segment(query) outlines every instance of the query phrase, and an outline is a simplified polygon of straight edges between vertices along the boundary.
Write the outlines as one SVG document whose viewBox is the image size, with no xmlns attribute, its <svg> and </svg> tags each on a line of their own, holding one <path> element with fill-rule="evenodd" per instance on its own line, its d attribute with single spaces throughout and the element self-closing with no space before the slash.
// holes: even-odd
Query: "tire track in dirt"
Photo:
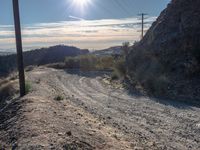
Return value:
<svg viewBox="0 0 200 150">
<path fill-rule="evenodd" d="M 128 135 L 130 138 L 129 140 L 133 139 L 137 139 L 141 145 L 147 145 L 151 144 L 155 145 L 160 149 L 179 149 L 183 150 L 190 149 L 200 149 L 200 128 L 197 126 L 200 122 L 200 108 L 189 106 L 180 102 L 166 101 L 161 100 L 157 101 L 146 97 L 141 97 L 130 95 L 123 89 L 115 89 L 110 86 L 106 86 L 101 82 L 102 74 L 98 75 L 97 72 L 95 77 L 93 73 L 87 73 L 87 75 L 81 74 L 75 72 L 71 73 L 67 73 L 64 71 L 51 71 L 47 69 L 47 74 L 53 74 L 55 78 L 54 79 L 50 78 L 48 79 L 53 85 L 60 86 L 59 88 L 63 89 L 64 93 L 69 96 L 74 96 L 71 100 L 76 105 L 85 109 L 92 114 L 98 118 L 102 119 L 108 124 L 112 126 L 116 127 Z"/>
</svg>

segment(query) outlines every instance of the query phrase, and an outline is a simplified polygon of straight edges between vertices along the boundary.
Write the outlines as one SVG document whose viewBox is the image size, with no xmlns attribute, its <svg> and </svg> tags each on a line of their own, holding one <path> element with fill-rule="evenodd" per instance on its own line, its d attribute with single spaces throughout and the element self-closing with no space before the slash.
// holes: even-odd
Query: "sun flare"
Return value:
<svg viewBox="0 0 200 150">
<path fill-rule="evenodd" d="M 87 5 L 92 1 L 90 0 L 73 0 L 73 3 L 77 6 L 83 7 Z"/>
</svg>

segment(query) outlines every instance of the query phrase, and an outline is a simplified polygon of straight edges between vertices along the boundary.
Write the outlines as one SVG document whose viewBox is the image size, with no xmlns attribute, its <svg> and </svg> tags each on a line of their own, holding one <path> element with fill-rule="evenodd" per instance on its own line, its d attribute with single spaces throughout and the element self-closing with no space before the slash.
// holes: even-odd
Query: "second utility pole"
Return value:
<svg viewBox="0 0 200 150">
<path fill-rule="evenodd" d="M 146 18 L 144 18 L 147 14 L 142 13 L 137 15 L 141 16 L 142 23 L 141 24 L 142 27 L 141 32 L 141 40 L 144 36 L 144 23 L 145 25 L 144 19 Z"/>
</svg>

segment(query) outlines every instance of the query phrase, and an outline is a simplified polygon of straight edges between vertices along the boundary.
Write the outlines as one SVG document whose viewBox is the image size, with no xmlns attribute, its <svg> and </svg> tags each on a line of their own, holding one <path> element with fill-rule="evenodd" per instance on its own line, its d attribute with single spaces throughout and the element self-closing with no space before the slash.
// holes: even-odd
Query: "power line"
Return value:
<svg viewBox="0 0 200 150">
<path fill-rule="evenodd" d="M 131 12 L 129 11 L 128 10 L 126 7 L 125 8 L 123 4 L 125 3 L 120 0 L 114 0 L 113 2 L 118 5 L 118 6 L 122 11 L 126 13 L 126 15 L 131 16 Z"/>
<path fill-rule="evenodd" d="M 114 16 L 116 14 L 114 12 L 109 9 L 104 5 L 100 2 L 98 1 L 97 0 L 98 5 L 97 3 L 98 7 L 99 7 L 103 10 L 104 10 L 105 13 L 110 14 Z M 93 12 L 96 13 L 96 11 Z M 96 9 L 98 9 L 97 7 Z"/>
</svg>

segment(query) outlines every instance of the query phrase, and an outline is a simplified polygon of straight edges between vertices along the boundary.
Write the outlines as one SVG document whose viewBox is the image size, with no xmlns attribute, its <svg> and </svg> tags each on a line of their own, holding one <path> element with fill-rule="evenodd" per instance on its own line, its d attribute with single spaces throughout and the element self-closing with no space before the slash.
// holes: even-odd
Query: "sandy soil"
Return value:
<svg viewBox="0 0 200 150">
<path fill-rule="evenodd" d="M 166 149 L 195 150 L 200 149 L 200 108 L 191 105 L 178 102 L 159 100 L 131 94 L 121 86 L 113 86 L 104 77 L 106 73 L 102 72 L 91 72 L 67 71 L 44 68 L 37 68 L 32 71 L 27 73 L 27 80 L 31 81 L 32 90 L 28 95 L 21 99 L 16 98 L 11 101 L 5 106 L 0 108 L 0 149 L 11 149 L 78 149 L 103 149 L 107 150 L 111 149 L 115 150 L 144 149 Z M 64 100 L 55 100 L 55 96 L 61 96 Z"/>
</svg>

